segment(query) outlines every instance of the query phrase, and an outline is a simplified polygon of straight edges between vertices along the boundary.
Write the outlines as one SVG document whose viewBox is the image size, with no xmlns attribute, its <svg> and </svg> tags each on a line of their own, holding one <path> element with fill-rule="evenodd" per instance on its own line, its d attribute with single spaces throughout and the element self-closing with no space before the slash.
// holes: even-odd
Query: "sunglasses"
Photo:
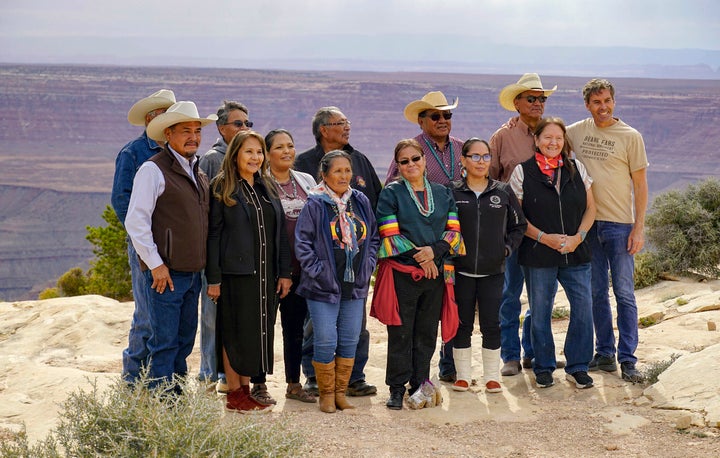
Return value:
<svg viewBox="0 0 720 458">
<path fill-rule="evenodd" d="M 464 155 L 464 157 L 468 158 L 473 162 L 479 162 L 482 160 L 485 162 L 490 162 L 492 157 L 491 154 L 487 153 L 489 154 L 484 154 L 482 155 L 478 154 L 468 155 Z"/>
<path fill-rule="evenodd" d="M 440 120 L 441 117 L 445 119 L 446 120 L 450 120 L 452 117 L 453 113 L 452 112 L 444 111 L 446 112 L 438 113 L 433 113 L 432 115 L 422 114 L 421 117 L 429 117 L 431 120 L 436 122 Z"/>
<path fill-rule="evenodd" d="M 541 103 L 545 103 L 548 97 L 543 95 L 539 96 L 529 95 L 530 96 L 522 97 L 518 97 L 521 98 L 525 98 L 529 103 L 533 104 L 536 100 L 540 102 Z"/>
<path fill-rule="evenodd" d="M 249 128 L 252 128 L 254 124 L 252 121 L 246 120 L 244 121 L 240 120 L 236 120 L 236 121 L 225 123 L 225 125 L 233 124 L 236 127 L 241 128 L 244 126 L 243 125 Z"/>
<path fill-rule="evenodd" d="M 340 121 L 329 123 L 322 124 L 325 126 L 343 126 L 343 129 L 346 125 L 350 127 L 351 123 L 349 120 L 343 120 L 345 121 Z"/>
<path fill-rule="evenodd" d="M 419 156 L 415 156 L 409 159 L 403 159 L 397 162 L 399 165 L 404 166 L 410 163 L 410 161 L 416 163 L 422 159 L 422 155 L 417 155 Z"/>
</svg>

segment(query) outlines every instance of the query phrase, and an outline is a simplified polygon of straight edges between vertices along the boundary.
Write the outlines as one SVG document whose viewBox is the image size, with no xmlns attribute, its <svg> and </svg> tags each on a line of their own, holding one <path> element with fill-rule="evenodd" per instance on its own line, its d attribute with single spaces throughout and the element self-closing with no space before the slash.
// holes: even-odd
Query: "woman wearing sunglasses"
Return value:
<svg viewBox="0 0 720 458">
<path fill-rule="evenodd" d="M 376 281 L 371 314 L 387 325 L 388 339 L 386 382 L 390 390 L 390 397 L 386 404 L 389 409 L 401 410 L 406 383 L 410 382 L 410 394 L 414 393 L 429 376 L 430 362 L 435 349 L 438 324 L 443 306 L 456 307 L 452 298 L 452 267 L 445 262 L 451 256 L 465 253 L 457 217 L 455 203 L 450 190 L 444 186 L 428 181 L 425 171 L 426 164 L 422 148 L 415 139 L 407 139 L 399 141 L 394 151 L 394 159 L 399 169 L 399 178 L 385 187 L 380 194 L 377 212 L 381 243 L 378 258 L 380 263 Z"/>
<path fill-rule="evenodd" d="M 467 391 L 472 381 L 472 357 L 471 338 L 477 303 L 479 325 L 482 336 L 482 352 L 483 374 L 486 390 L 493 393 L 503 391 L 500 382 L 500 334 L 499 311 L 503 293 L 505 259 L 519 247 L 527 225 L 518 201 L 508 184 L 489 178 L 491 156 L 487 141 L 474 137 L 463 143 L 461 160 L 463 179 L 453 184 L 453 193 L 456 203 L 466 254 L 455 259 L 455 294 L 460 322 L 454 341 L 454 357 L 457 374 L 457 379 L 453 386 L 454 391 Z"/>
</svg>

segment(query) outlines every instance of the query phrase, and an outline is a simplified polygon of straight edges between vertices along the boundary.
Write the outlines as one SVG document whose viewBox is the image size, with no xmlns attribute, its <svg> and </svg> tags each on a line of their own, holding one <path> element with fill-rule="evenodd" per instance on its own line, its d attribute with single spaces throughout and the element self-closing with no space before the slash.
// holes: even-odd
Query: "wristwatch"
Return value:
<svg viewBox="0 0 720 458">
<path fill-rule="evenodd" d="M 581 242 L 584 242 L 587 235 L 587 231 L 579 230 L 578 233 L 579 234 L 581 238 Z"/>
</svg>

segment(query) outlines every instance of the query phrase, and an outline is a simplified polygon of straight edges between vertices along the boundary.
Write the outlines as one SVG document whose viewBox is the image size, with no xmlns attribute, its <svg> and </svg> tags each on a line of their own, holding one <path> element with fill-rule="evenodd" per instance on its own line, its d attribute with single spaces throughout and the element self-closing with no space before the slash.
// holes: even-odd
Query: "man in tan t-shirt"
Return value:
<svg viewBox="0 0 720 458">
<path fill-rule="evenodd" d="M 612 372 L 617 370 L 615 341 L 609 295 L 609 268 L 617 307 L 617 325 L 619 336 L 617 348 L 617 360 L 620 364 L 622 378 L 634 383 L 643 381 L 643 376 L 635 367 L 637 360 L 634 354 L 638 344 L 638 315 L 634 292 L 634 255 L 644 247 L 644 225 L 648 196 L 647 171 L 648 163 L 643 138 L 639 132 L 614 116 L 615 90 L 609 80 L 593 79 L 584 86 L 583 95 L 586 107 L 593 116 L 568 126 L 567 135 L 578 159 L 584 164 L 593 180 L 593 192 L 597 208 L 596 221 L 587 235 L 592 251 L 592 276 L 593 316 L 596 339 L 596 353 L 589 366 L 590 371 L 602 370 Z"/>
</svg>

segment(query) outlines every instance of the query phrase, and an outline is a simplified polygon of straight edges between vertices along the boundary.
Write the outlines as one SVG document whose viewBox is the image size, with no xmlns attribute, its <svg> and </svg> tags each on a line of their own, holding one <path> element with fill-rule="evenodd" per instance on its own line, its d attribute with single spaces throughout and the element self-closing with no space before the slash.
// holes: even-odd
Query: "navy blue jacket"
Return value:
<svg viewBox="0 0 720 458">
<path fill-rule="evenodd" d="M 298 218 L 295 233 L 295 253 L 302 271 L 296 293 L 305 298 L 328 303 L 340 304 L 341 298 L 341 288 L 339 284 L 333 249 L 333 242 L 330 230 L 331 219 L 336 216 L 329 208 L 328 204 L 316 195 L 310 194 Z M 352 292 L 352 299 L 367 298 L 371 276 L 375 268 L 377 251 L 380 243 L 376 219 L 368 199 L 362 192 L 352 189 L 352 204 L 359 217 L 367 224 L 367 236 L 356 256 L 360 256 L 359 271 L 355 273 L 355 283 Z"/>
</svg>

